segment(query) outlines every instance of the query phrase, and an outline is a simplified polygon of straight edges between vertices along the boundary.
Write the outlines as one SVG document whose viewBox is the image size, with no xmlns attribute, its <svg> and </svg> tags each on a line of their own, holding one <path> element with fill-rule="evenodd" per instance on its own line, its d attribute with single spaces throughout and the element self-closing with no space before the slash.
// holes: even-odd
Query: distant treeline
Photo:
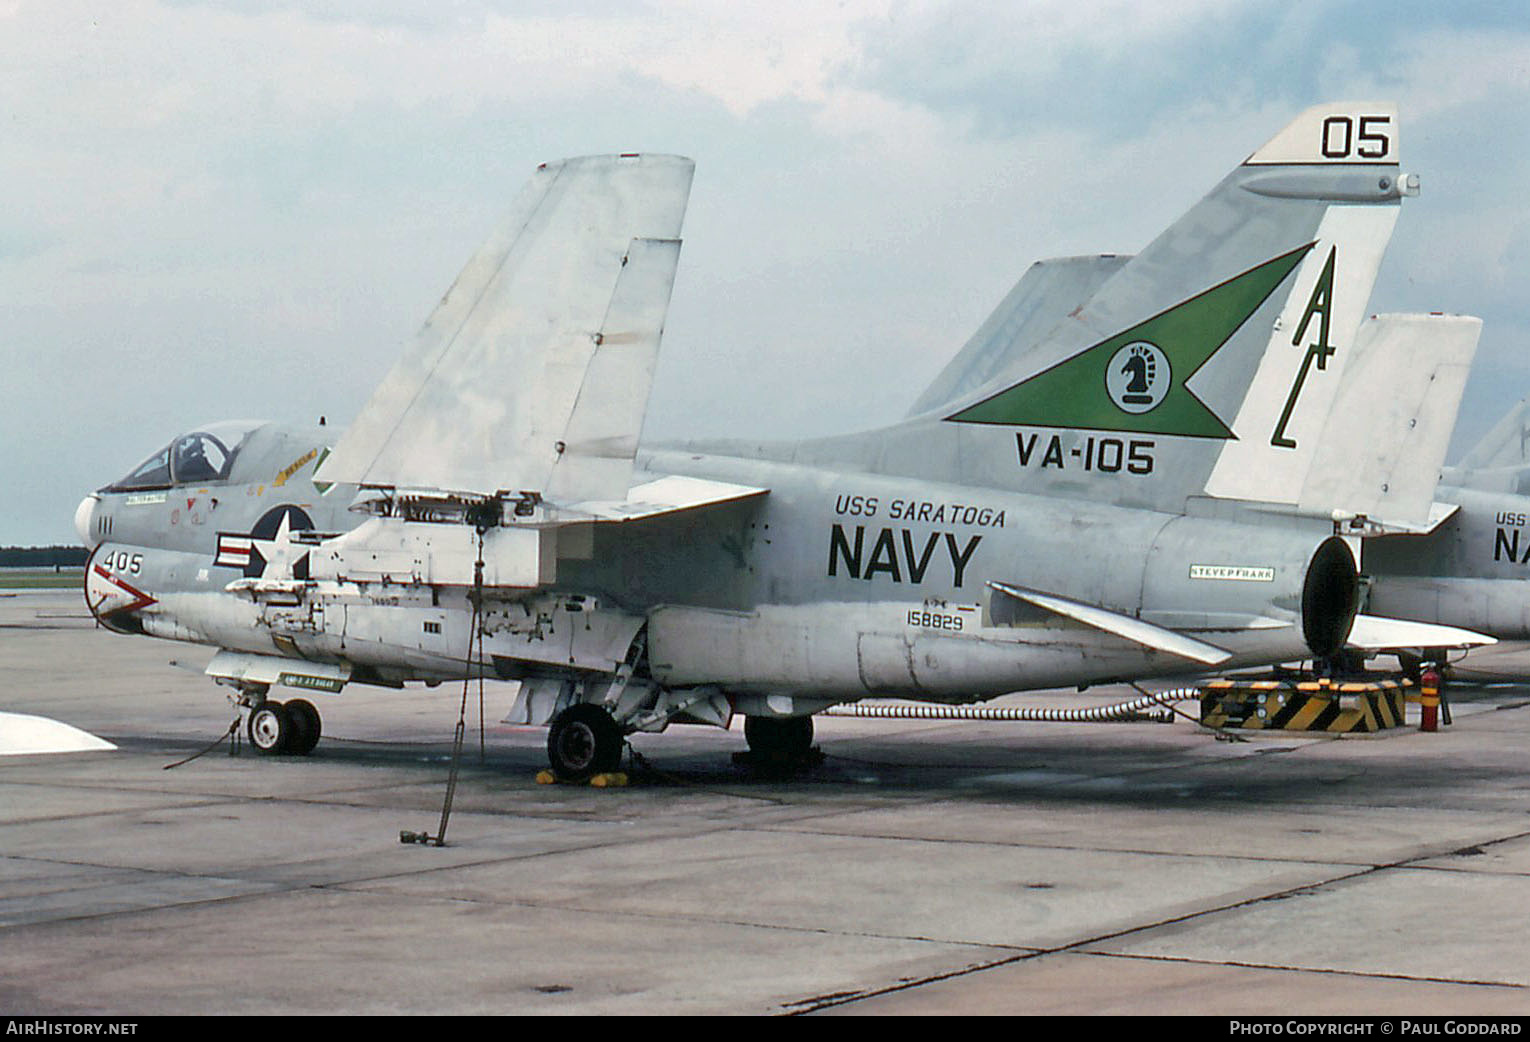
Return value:
<svg viewBox="0 0 1530 1042">
<path fill-rule="evenodd" d="M 46 547 L 0 547 L 0 567 L 83 567 L 91 551 L 86 548 L 77 546 L 55 545 Z"/>
</svg>

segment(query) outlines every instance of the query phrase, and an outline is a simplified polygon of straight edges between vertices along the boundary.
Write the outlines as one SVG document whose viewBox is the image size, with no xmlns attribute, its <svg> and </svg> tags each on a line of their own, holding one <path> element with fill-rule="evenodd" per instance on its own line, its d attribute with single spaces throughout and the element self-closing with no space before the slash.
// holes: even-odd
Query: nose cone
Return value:
<svg viewBox="0 0 1530 1042">
<path fill-rule="evenodd" d="M 84 498 L 76 509 L 74 520 L 75 529 L 82 543 L 91 548 L 100 542 L 100 537 L 93 532 L 93 525 L 95 510 L 100 501 L 99 496 L 93 493 Z"/>
</svg>

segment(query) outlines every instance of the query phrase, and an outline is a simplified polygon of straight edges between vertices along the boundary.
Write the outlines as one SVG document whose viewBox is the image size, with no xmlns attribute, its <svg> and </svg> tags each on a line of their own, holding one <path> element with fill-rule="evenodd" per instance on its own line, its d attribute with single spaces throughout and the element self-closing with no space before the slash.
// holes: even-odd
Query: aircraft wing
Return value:
<svg viewBox="0 0 1530 1042">
<path fill-rule="evenodd" d="M 316 474 L 323 481 L 462 492 L 533 491 L 553 502 L 626 499 L 678 257 L 678 239 L 693 174 L 693 162 L 675 156 L 623 155 L 574 159 L 540 166 L 499 232 L 474 256 Z"/>
</svg>

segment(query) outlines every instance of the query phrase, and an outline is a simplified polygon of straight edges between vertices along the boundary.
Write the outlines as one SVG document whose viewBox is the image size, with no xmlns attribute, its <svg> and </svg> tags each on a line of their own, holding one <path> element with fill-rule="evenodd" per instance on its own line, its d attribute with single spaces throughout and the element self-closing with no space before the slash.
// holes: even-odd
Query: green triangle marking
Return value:
<svg viewBox="0 0 1530 1042">
<path fill-rule="evenodd" d="M 1074 428 L 1226 439 L 1235 437 L 1229 428 L 1185 386 L 1190 377 L 1235 334 L 1305 257 L 1315 243 L 1309 243 L 1244 272 L 947 418 L 949 422 Z"/>
</svg>

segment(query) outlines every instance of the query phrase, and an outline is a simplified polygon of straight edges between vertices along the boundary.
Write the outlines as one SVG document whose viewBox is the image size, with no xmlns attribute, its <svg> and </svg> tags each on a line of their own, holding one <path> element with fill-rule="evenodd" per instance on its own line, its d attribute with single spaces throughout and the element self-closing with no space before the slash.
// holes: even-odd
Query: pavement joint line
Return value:
<svg viewBox="0 0 1530 1042">
<path fill-rule="evenodd" d="M 898 992 L 1058 954 L 1073 954 L 1096 958 L 1119 958 L 1245 969 L 1255 969 L 1278 973 L 1319 974 L 1366 979 L 1392 980 L 1415 983 L 1435 983 L 1460 986 L 1525 990 L 1527 986 L 1512 982 L 1498 982 L 1308 967 L 1295 967 L 1224 960 L 1199 960 L 1187 958 L 1100 952 L 1064 948 L 1038 951 L 967 967 L 883 988 L 841 993 L 804 999 L 785 1005 L 800 1007 L 786 1010 L 788 1015 L 800 1015 Z"/>
<path fill-rule="evenodd" d="M 517 898 L 483 900 L 477 897 L 370 890 L 362 886 L 390 876 L 325 883 L 304 883 L 288 884 L 241 875 L 183 872 L 61 861 L 48 862 L 76 867 L 103 868 L 136 873 L 155 878 L 209 880 L 263 884 L 270 888 L 259 892 L 172 902 L 89 914 L 62 916 L 38 921 L 0 925 L 0 931 L 40 927 L 59 923 L 110 920 L 174 909 L 228 905 L 271 898 L 275 895 L 317 890 L 365 899 L 521 908 L 604 917 L 718 925 L 802 934 L 939 945 L 948 947 L 1020 952 L 1027 956 L 1045 954 L 1052 950 L 998 943 L 880 932 L 845 930 L 672 913 L 645 912 L 626 909 L 596 909 L 573 904 Z M 451 866 L 457 868 L 476 867 L 489 861 Z"/>
<path fill-rule="evenodd" d="M 314 885 L 314 889 L 337 890 L 348 894 L 392 899 L 513 908 L 524 908 L 601 917 L 615 917 L 676 923 L 711 924 L 789 933 L 940 945 L 952 947 L 1016 952 L 1031 955 L 1047 954 L 1051 949 L 1039 949 L 1032 946 L 866 930 L 845 930 L 682 913 L 656 912 L 627 909 L 592 908 L 576 904 L 525 898 L 487 899 L 458 895 L 442 895 L 399 893 L 351 888 L 353 883 Z"/>
<path fill-rule="evenodd" d="M 275 882 L 273 889 L 293 893 L 312 889 L 337 890 L 362 887 L 368 884 L 452 870 L 473 868 L 532 859 L 557 854 L 580 852 L 615 845 L 606 843 L 530 852 L 518 855 L 509 855 L 401 871 L 359 876 L 330 882 Z M 119 865 L 67 859 L 5 855 L 4 860 L 25 860 L 38 863 L 100 870 L 137 872 L 168 879 L 221 880 L 265 884 L 273 884 L 272 880 L 247 872 L 237 872 L 176 870 L 128 865 Z M 275 866 L 262 866 L 262 868 L 299 866 L 325 860 L 321 858 L 281 862 Z M 355 889 L 356 893 L 382 893 Z M 130 911 L 149 911 L 153 909 L 136 909 Z M 413 898 L 431 896 L 414 894 Z M 103 913 L 103 917 L 120 913 Z"/>
<path fill-rule="evenodd" d="M 1170 956 L 1133 953 L 1099 952 L 1082 950 L 1072 953 L 1094 958 L 1116 958 L 1192 965 L 1221 966 L 1235 968 L 1282 972 L 1319 974 L 1366 979 L 1394 980 L 1415 983 L 1435 983 L 1476 987 L 1501 988 L 1530 991 L 1530 985 L 1512 981 L 1479 980 L 1375 971 L 1351 970 L 1326 967 L 1292 966 L 1236 960 L 1199 959 L 1185 956 Z"/>
<path fill-rule="evenodd" d="M 899 983 L 879 989 L 868 989 L 851 998 L 838 998 L 792 1012 L 804 1013 L 846 1004 L 864 999 L 911 989 L 1002 965 L 1052 954 L 1072 953 L 1103 954 L 1084 951 L 1089 946 L 1198 919 L 1322 889 L 1335 884 L 1365 878 L 1392 869 L 1418 867 L 1412 862 L 1441 855 L 1426 855 L 1392 863 L 1378 865 L 1307 884 L 1163 919 L 1153 923 L 1134 926 L 1057 946 L 981 968 L 970 968 Z"/>
<path fill-rule="evenodd" d="M 1052 953 L 1046 950 L 1038 950 L 1015 955 L 902 982 L 886 987 L 861 989 L 855 992 L 838 992 L 820 996 L 814 996 L 782 1004 L 784 1014 L 789 1015 L 802 1015 L 863 1000 L 958 978 L 1039 958 Z"/>
<path fill-rule="evenodd" d="M 440 779 L 391 781 L 307 791 L 301 794 L 267 793 L 210 797 L 164 809 L 181 810 L 228 805 L 284 803 L 322 807 L 339 807 L 357 810 L 394 811 L 398 808 L 376 806 L 368 803 L 338 800 L 332 797 L 388 790 L 419 789 L 440 786 Z M 61 788 L 88 792 L 103 791 L 175 798 L 189 795 L 183 790 L 152 785 L 136 786 L 26 779 L 8 779 L 0 774 L 0 783 L 51 789 Z M 474 807 L 457 809 L 457 814 L 490 818 L 528 818 L 541 821 L 563 821 L 573 823 L 618 822 L 614 819 L 590 817 L 558 808 L 507 809 Z M 860 801 L 827 808 L 821 803 L 794 803 L 770 799 L 772 806 L 801 812 L 801 821 L 874 809 L 872 805 Z M 125 813 L 120 809 L 105 809 L 68 815 L 49 815 L 47 820 L 69 820 Z M 35 819 L 19 819 L 11 822 L 0 821 L 0 827 L 31 822 Z M 719 823 L 722 828 L 739 827 L 735 820 Z M 615 809 L 604 805 L 601 810 Z"/>
<path fill-rule="evenodd" d="M 1206 851 L 1181 851 L 1042 842 L 975 840 L 947 837 L 914 837 L 846 832 L 829 833 L 780 827 L 760 826 L 757 831 L 784 832 L 801 835 L 825 835 L 904 842 L 922 842 L 1007 848 L 1139 856 L 1156 858 L 1205 859 L 1252 862 L 1258 863 L 1350 867 L 1361 869 L 1376 867 L 1376 862 L 1321 858 L 1282 857 L 1271 855 L 1255 855 Z M 1444 856 L 1455 851 L 1448 851 L 1434 856 Z"/>
<path fill-rule="evenodd" d="M 213 808 L 247 801 L 239 800 L 213 800 L 180 804 L 127 809 L 108 809 L 68 814 L 49 814 L 39 817 L 29 817 L 0 820 L 0 830 L 52 822 L 78 822 L 101 817 L 113 818 L 128 813 L 166 813 Z M 10 856 L 0 854 L 0 858 Z"/>
<path fill-rule="evenodd" d="M 170 797 L 193 795 L 180 788 L 165 788 L 160 786 L 142 785 L 82 783 L 78 782 L 64 783 L 25 779 L 9 779 L 0 774 L 0 784 L 37 787 L 54 790 L 121 793 L 150 796 L 155 795 Z M 229 794 L 225 797 L 212 797 L 212 802 L 234 802 L 257 803 L 279 799 L 294 802 L 316 802 L 308 797 L 365 792 L 377 789 L 405 789 L 428 784 L 423 782 L 398 782 L 384 785 L 368 786 L 350 786 L 324 791 L 311 790 L 302 797 L 265 793 L 250 795 Z"/>
<path fill-rule="evenodd" d="M 0 935 L 11 930 L 45 928 L 67 923 L 90 923 L 114 920 L 139 915 L 149 915 L 171 910 L 234 904 L 256 897 L 267 897 L 273 894 L 287 892 L 277 885 L 258 894 L 243 894 L 185 900 L 93 913 L 72 914 L 30 921 L 10 923 L 0 923 Z M 215 876 L 199 877 L 192 878 L 216 879 L 229 878 Z"/>
</svg>

